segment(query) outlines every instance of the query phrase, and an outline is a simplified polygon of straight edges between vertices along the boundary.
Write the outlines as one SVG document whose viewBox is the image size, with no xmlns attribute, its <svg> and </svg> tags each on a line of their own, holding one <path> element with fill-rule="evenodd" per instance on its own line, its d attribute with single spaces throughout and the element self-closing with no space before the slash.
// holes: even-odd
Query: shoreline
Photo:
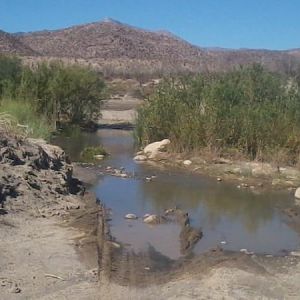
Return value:
<svg viewBox="0 0 300 300">
<path fill-rule="evenodd" d="M 0 198 L 1 202 L 0 227 L 1 242 L 0 247 L 0 293 L 3 299 L 73 299 L 77 297 L 81 299 L 96 299 L 99 293 L 98 284 L 98 272 L 96 238 L 96 216 L 98 209 L 95 198 L 87 193 L 83 193 L 82 183 L 72 175 L 72 169 L 65 157 L 63 152 L 59 147 L 47 144 L 40 140 L 29 140 L 18 141 L 13 138 L 2 136 L 0 140 L 1 145 L 0 174 Z"/>
<path fill-rule="evenodd" d="M 48 198 L 38 198 L 51 186 L 55 186 L 57 179 L 61 188 L 67 182 L 59 178 L 70 165 L 66 165 L 62 156 L 59 161 L 64 162 L 61 171 L 50 169 L 36 171 L 32 169 L 38 176 L 34 185 L 31 177 L 24 177 L 25 182 L 30 181 L 31 186 L 27 187 L 23 196 L 15 198 L 8 196 L 1 211 L 7 212 L 0 215 L 0 230 L 2 238 L 0 248 L 1 252 L 0 263 L 0 291 L 5 299 L 41 299 L 124 299 L 124 297 L 136 299 L 175 299 L 181 297 L 185 299 L 212 298 L 250 297 L 263 296 L 270 298 L 280 298 L 297 293 L 300 280 L 300 257 L 290 255 L 285 257 L 275 257 L 224 251 L 218 248 L 198 256 L 184 257 L 177 261 L 170 261 L 167 268 L 155 264 L 158 253 L 151 257 L 141 253 L 129 253 L 115 245 L 119 242 L 111 236 L 108 222 L 104 209 L 96 203 L 95 195 L 87 192 L 83 195 L 69 194 L 63 195 L 50 193 Z M 84 181 L 86 187 L 95 181 L 97 173 L 74 164 L 72 177 Z M 49 175 L 55 183 L 46 183 L 38 190 L 39 180 Z M 5 170 L 23 170 L 23 166 L 13 166 L 1 161 L 0 168 L 5 164 Z M 50 150 L 52 146 L 48 144 L 45 149 Z M 35 149 L 44 146 L 35 144 Z"/>
<path fill-rule="evenodd" d="M 295 167 L 286 166 L 282 167 L 275 167 L 270 163 L 242 160 L 233 160 L 225 159 L 220 157 L 216 158 L 212 158 L 204 155 L 197 155 L 164 151 L 158 151 L 151 158 L 151 154 L 145 154 L 141 149 L 136 155 L 135 160 L 140 163 L 147 163 L 156 165 L 159 167 L 174 167 L 189 172 L 211 177 L 216 179 L 216 181 L 223 181 L 238 185 L 237 188 L 249 188 L 257 190 L 282 190 L 284 189 L 293 190 L 300 186 L 300 170 Z"/>
</svg>

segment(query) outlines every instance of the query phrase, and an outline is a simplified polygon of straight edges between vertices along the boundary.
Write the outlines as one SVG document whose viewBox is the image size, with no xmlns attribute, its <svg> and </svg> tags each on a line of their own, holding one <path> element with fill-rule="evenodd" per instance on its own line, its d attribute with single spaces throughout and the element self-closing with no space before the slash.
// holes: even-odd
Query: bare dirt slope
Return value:
<svg viewBox="0 0 300 300">
<path fill-rule="evenodd" d="M 101 109 L 101 117 L 98 122 L 99 125 L 105 126 L 105 125 L 109 126 L 127 124 L 134 125 L 138 108 L 144 101 L 139 99 L 126 95 L 118 99 L 109 99 L 102 102 L 104 102 Z"/>
</svg>

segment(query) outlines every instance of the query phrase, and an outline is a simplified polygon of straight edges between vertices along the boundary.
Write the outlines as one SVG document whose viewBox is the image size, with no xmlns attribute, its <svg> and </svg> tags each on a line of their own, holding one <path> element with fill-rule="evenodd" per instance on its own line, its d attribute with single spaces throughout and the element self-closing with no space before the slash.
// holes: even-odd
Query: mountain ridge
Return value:
<svg viewBox="0 0 300 300">
<path fill-rule="evenodd" d="M 0 52 L 18 54 L 22 56 L 29 56 L 43 58 L 55 58 L 59 59 L 84 62 L 100 69 L 117 69 L 121 72 L 156 73 L 192 72 L 226 70 L 239 65 L 254 63 L 261 63 L 271 70 L 283 72 L 291 71 L 290 69 L 300 65 L 300 49 L 275 50 L 263 49 L 232 49 L 213 47 L 202 47 L 194 45 L 168 31 L 162 30 L 154 31 L 143 29 L 120 22 L 110 18 L 105 18 L 104 20 L 85 24 L 76 25 L 61 29 L 37 31 L 33 32 L 9 34 L 5 33 L 0 36 Z"/>
</svg>

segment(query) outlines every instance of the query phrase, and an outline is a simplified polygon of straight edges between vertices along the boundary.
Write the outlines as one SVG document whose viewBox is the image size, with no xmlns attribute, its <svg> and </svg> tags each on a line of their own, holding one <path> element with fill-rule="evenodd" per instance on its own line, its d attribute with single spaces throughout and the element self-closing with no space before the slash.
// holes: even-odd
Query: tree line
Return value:
<svg viewBox="0 0 300 300">
<path fill-rule="evenodd" d="M 34 67 L 24 66 L 19 58 L 15 57 L 0 55 L 0 107 L 1 111 L 14 107 L 13 112 L 15 112 L 24 108 L 30 106 L 31 113 L 35 113 L 35 117 L 45 119 L 55 131 L 57 123 L 63 122 L 80 123 L 95 119 L 100 115 L 100 104 L 104 94 L 105 88 L 105 84 L 101 74 L 90 68 L 76 65 L 67 66 L 58 61 L 52 62 L 42 62 L 35 65 Z"/>
</svg>

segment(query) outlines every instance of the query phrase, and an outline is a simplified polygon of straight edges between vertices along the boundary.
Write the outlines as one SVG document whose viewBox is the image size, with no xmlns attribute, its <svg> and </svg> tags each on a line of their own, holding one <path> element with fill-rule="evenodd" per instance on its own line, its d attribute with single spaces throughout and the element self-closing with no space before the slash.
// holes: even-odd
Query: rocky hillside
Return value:
<svg viewBox="0 0 300 300">
<path fill-rule="evenodd" d="M 256 62 L 261 63 L 273 70 L 284 72 L 288 72 L 300 63 L 300 51 L 296 49 L 292 51 L 245 50 L 232 50 L 216 48 L 201 48 L 193 45 L 166 31 L 155 32 L 141 29 L 108 19 L 108 20 L 52 31 L 45 31 L 17 34 L 8 36 L 18 45 L 10 51 L 26 55 L 34 55 L 28 50 L 32 50 L 44 58 L 59 58 L 71 62 L 77 62 L 90 65 L 100 69 L 106 73 L 115 72 L 124 73 L 154 73 L 159 74 L 169 72 L 189 71 L 193 72 L 204 71 L 225 70 L 237 65 Z M 0 39 L 0 52 L 10 52 L 9 42 Z M 21 49 L 16 52 L 15 48 Z"/>
<path fill-rule="evenodd" d="M 22 55 L 31 56 L 36 54 L 30 47 L 24 44 L 16 37 L 12 35 L 0 30 L 0 53 L 15 54 Z"/>
<path fill-rule="evenodd" d="M 203 52 L 202 50 L 174 37 L 159 32 L 157 33 L 139 29 L 113 21 L 105 21 L 54 31 L 45 31 L 22 35 L 19 39 L 26 45 L 46 56 L 92 59 L 94 58 L 115 59 L 123 58 L 128 59 L 150 60 L 187 61 L 195 60 L 201 56 Z"/>
</svg>

